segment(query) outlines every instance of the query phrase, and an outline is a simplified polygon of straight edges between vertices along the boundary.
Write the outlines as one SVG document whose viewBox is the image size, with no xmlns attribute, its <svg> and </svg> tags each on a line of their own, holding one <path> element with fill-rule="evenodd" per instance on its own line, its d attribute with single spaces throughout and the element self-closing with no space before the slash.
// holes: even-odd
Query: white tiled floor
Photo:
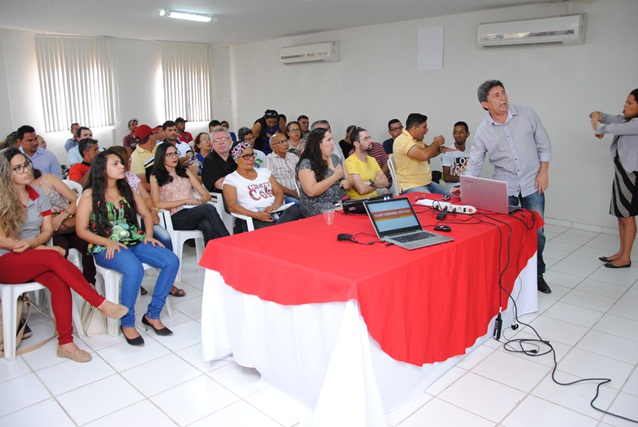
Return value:
<svg viewBox="0 0 638 427">
<path fill-rule="evenodd" d="M 175 317 L 164 321 L 175 333 L 173 337 L 160 337 L 144 331 L 137 322 L 147 344 L 142 349 L 128 346 L 122 337 L 101 337 L 76 341 L 93 354 L 93 361 L 84 365 L 56 358 L 54 342 L 10 362 L 0 359 L 0 426 L 222 426 L 304 426 L 303 411 L 271 389 L 258 387 L 259 373 L 228 361 L 202 362 L 200 345 L 200 318 L 203 271 L 195 265 L 194 249 L 187 248 L 184 278 L 187 298 L 170 297 Z M 549 295 L 540 294 L 540 311 L 523 317 L 554 345 L 559 363 L 556 378 L 567 383 L 584 377 L 610 377 L 612 382 L 602 387 L 598 406 L 638 420 L 638 256 L 635 267 L 621 270 L 605 269 L 597 257 L 615 252 L 618 237 L 589 231 L 549 225 L 545 227 L 548 240 L 545 254 L 548 270 L 545 277 L 554 292 Z M 387 416 L 390 425 L 403 427 L 420 426 L 470 427 L 627 426 L 635 424 L 602 414 L 588 406 L 596 388 L 591 382 L 562 388 L 551 381 L 552 357 L 548 355 L 533 358 L 505 351 L 499 343 L 489 339 L 415 399 Z M 31 323 L 36 339 L 47 332 L 47 324 L 36 316 Z M 503 333 L 508 338 L 532 337 L 530 330 L 522 326 L 516 331 L 508 330 Z M 140 299 L 137 312 L 142 314 L 147 296 Z M 144 280 L 152 288 L 153 277 Z"/>
</svg>

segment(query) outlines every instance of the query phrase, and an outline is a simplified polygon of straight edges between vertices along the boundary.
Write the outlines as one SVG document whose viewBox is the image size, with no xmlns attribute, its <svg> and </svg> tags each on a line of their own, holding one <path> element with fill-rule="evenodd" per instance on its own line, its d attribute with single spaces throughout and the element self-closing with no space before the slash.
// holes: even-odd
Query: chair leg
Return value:
<svg viewBox="0 0 638 427">
<path fill-rule="evenodd" d="M 181 266 L 183 250 L 184 241 L 179 241 L 181 242 L 174 242 L 173 245 L 173 249 L 175 254 L 180 262 L 180 268 L 179 268 L 176 276 L 175 283 L 181 283 Z"/>
<path fill-rule="evenodd" d="M 4 287 L 2 294 L 2 313 L 3 331 L 4 353 L 5 359 L 12 360 L 15 358 L 16 348 L 16 333 L 17 327 L 16 323 L 17 311 L 17 297 L 14 298 L 14 294 L 9 287 Z"/>
<path fill-rule="evenodd" d="M 120 279 L 119 274 L 111 270 L 106 273 L 106 277 L 103 278 L 104 282 L 105 290 L 105 298 L 113 302 L 119 303 L 120 299 Z M 108 334 L 112 336 L 118 336 L 119 332 L 118 328 L 119 320 L 107 318 L 107 324 Z"/>
</svg>

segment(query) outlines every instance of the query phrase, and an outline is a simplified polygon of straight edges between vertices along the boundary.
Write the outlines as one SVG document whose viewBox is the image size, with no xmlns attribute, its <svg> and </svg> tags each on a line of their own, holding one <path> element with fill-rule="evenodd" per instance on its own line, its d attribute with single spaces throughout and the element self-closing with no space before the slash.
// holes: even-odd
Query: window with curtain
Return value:
<svg viewBox="0 0 638 427">
<path fill-rule="evenodd" d="M 173 119 L 179 116 L 191 121 L 209 121 L 211 116 L 211 46 L 190 44 L 164 43 L 162 47 L 162 66 L 165 101 L 165 113 L 167 118 Z"/>
<path fill-rule="evenodd" d="M 36 51 L 41 90 L 46 132 L 68 130 L 71 123 L 76 122 L 89 127 L 101 127 L 114 125 L 114 109 L 112 57 L 111 39 L 101 37 L 69 37 L 35 36 Z"/>
</svg>

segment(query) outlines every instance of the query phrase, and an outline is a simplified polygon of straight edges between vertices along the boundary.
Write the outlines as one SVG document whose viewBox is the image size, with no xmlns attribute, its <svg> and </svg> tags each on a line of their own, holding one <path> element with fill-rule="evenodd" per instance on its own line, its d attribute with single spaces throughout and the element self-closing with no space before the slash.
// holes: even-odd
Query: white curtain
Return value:
<svg viewBox="0 0 638 427">
<path fill-rule="evenodd" d="M 71 123 L 76 122 L 88 127 L 101 127 L 114 125 L 113 66 L 111 40 L 103 37 L 69 37 L 35 36 L 36 51 L 41 89 L 46 131 L 51 132 L 68 130 Z"/>
<path fill-rule="evenodd" d="M 165 102 L 165 114 L 167 118 L 173 119 L 180 116 L 191 121 L 209 121 L 211 117 L 211 68 L 212 48 L 208 45 L 162 43 L 162 66 Z"/>
</svg>

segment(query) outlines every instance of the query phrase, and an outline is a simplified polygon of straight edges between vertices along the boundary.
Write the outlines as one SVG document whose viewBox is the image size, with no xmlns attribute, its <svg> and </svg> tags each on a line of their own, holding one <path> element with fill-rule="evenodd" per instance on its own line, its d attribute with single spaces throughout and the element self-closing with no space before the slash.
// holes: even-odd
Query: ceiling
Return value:
<svg viewBox="0 0 638 427">
<path fill-rule="evenodd" d="M 562 0 L 305 0 L 0 0 L 0 28 L 28 30 L 40 33 L 54 33 L 109 36 L 134 39 L 234 45 L 284 37 L 341 29 L 469 12 L 534 3 L 558 2 Z M 214 23 L 200 23 L 175 20 L 158 16 L 160 8 L 214 14 L 218 20 Z"/>
</svg>

